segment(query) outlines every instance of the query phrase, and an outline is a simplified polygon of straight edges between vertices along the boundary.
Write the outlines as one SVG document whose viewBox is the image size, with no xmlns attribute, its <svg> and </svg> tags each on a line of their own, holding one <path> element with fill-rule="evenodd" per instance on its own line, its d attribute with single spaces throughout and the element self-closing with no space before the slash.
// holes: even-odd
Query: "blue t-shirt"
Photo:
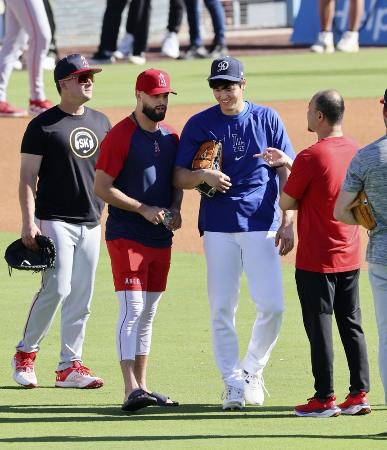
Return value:
<svg viewBox="0 0 387 450">
<path fill-rule="evenodd" d="M 223 160 L 222 171 L 230 177 L 232 186 L 226 194 L 218 192 L 211 198 L 203 196 L 201 200 L 199 216 L 199 233 L 206 231 L 232 233 L 236 232 L 277 230 L 280 223 L 280 213 L 278 203 L 279 191 L 277 170 L 271 167 L 261 158 L 253 158 L 254 154 L 263 152 L 267 147 L 274 147 L 282 150 L 293 159 L 295 155 L 288 136 L 281 119 L 275 111 L 268 107 L 256 105 L 245 101 L 245 108 L 240 114 L 228 116 L 222 113 L 219 105 L 214 106 L 191 117 L 183 129 L 175 165 L 190 169 L 195 154 L 201 143 L 207 140 L 221 140 L 223 147 Z"/>
</svg>

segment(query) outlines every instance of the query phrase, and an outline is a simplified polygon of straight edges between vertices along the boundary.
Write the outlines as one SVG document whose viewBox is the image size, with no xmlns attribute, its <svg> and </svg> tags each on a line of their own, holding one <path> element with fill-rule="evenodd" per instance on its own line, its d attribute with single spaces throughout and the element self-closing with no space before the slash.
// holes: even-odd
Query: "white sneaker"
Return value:
<svg viewBox="0 0 387 450">
<path fill-rule="evenodd" d="M 17 352 L 14 356 L 11 363 L 14 370 L 13 374 L 13 378 L 16 383 L 27 388 L 33 388 L 37 387 L 37 378 L 34 369 L 34 363 L 36 356 L 36 352 L 27 353 L 25 352 Z"/>
<path fill-rule="evenodd" d="M 315 44 L 310 47 L 310 50 L 315 53 L 333 53 L 335 50 L 334 46 L 333 33 L 331 32 L 321 32 L 318 34 L 318 38 Z"/>
<path fill-rule="evenodd" d="M 250 404 L 262 406 L 264 402 L 264 389 L 267 393 L 264 383 L 263 377 L 261 372 L 254 374 L 248 372 L 244 370 L 243 373 L 245 383 L 244 394 L 245 401 Z"/>
<path fill-rule="evenodd" d="M 126 33 L 125 34 L 122 38 L 118 44 L 117 49 L 113 54 L 114 57 L 118 59 L 124 59 L 130 55 L 133 51 L 133 46 L 134 38 L 132 34 Z"/>
<path fill-rule="evenodd" d="M 244 394 L 243 389 L 237 388 L 233 386 L 227 385 L 222 395 L 223 405 L 223 410 L 242 410 L 245 405 Z"/>
<path fill-rule="evenodd" d="M 21 60 L 19 59 L 17 59 L 13 64 L 13 69 L 16 70 L 23 70 L 23 64 Z"/>
<path fill-rule="evenodd" d="M 104 381 L 100 378 L 92 375 L 89 369 L 81 364 L 82 363 L 78 361 L 73 361 L 72 367 L 56 372 L 57 375 L 55 385 L 56 387 L 67 388 L 77 388 L 84 389 L 99 388 L 103 386 Z"/>
<path fill-rule="evenodd" d="M 171 58 L 176 59 L 179 57 L 180 53 L 179 45 L 179 41 L 176 33 L 174 32 L 167 32 L 167 33 L 162 43 L 161 49 L 161 53 Z"/>
<path fill-rule="evenodd" d="M 23 54 L 23 53 L 20 49 L 17 53 L 17 58 L 14 63 L 13 65 L 13 69 L 16 70 L 23 70 L 23 64 L 21 59 Z"/>
<path fill-rule="evenodd" d="M 359 36 L 358 32 L 352 31 L 346 31 L 342 36 L 341 38 L 337 44 L 336 49 L 339 51 L 349 53 L 354 53 L 359 51 Z"/>
<path fill-rule="evenodd" d="M 128 61 L 133 64 L 139 65 L 143 65 L 146 63 L 146 59 L 144 55 L 142 54 L 140 55 L 129 55 L 128 57 Z"/>
<path fill-rule="evenodd" d="M 48 55 L 47 55 L 43 63 L 43 69 L 49 71 L 53 71 L 55 68 L 56 64 L 55 57 Z"/>
</svg>

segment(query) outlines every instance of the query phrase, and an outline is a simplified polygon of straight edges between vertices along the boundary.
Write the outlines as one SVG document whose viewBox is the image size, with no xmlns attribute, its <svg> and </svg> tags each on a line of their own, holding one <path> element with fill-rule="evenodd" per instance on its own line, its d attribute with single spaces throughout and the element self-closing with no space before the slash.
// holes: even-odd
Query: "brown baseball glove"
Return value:
<svg viewBox="0 0 387 450">
<path fill-rule="evenodd" d="M 193 170 L 201 169 L 222 170 L 222 142 L 214 140 L 209 140 L 211 141 L 206 141 L 201 144 L 193 160 L 192 165 Z M 211 186 L 204 182 L 203 182 L 195 188 L 202 194 L 212 198 L 216 192 L 216 188 Z"/>
<path fill-rule="evenodd" d="M 366 193 L 362 190 L 357 196 L 354 201 L 350 206 L 350 208 L 358 224 L 362 226 L 368 230 L 371 230 L 376 227 L 376 223 L 371 210 Z"/>
</svg>

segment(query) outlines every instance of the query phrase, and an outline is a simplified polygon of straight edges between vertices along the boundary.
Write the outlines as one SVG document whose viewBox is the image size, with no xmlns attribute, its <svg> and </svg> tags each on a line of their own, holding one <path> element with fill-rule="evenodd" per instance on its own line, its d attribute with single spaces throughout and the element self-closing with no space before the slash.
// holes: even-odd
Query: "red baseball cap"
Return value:
<svg viewBox="0 0 387 450">
<path fill-rule="evenodd" d="M 136 82 L 136 91 L 142 91 L 149 95 L 156 95 L 164 93 L 171 93 L 176 95 L 177 93 L 171 90 L 170 85 L 170 79 L 168 74 L 164 71 L 156 69 L 151 68 L 146 70 L 138 75 Z"/>
</svg>

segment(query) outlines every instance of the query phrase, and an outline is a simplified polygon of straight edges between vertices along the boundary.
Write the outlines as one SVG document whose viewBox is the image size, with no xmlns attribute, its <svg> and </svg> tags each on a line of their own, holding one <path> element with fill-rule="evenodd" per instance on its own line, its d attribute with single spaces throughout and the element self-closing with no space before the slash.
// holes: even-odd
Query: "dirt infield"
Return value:
<svg viewBox="0 0 387 450">
<path fill-rule="evenodd" d="M 17 197 L 19 170 L 19 155 L 21 139 L 29 119 L 9 119 L 0 118 L 0 134 L 2 138 L 0 150 L 3 155 L 0 164 L 0 199 L 2 210 L 0 217 L 0 231 L 20 232 L 21 217 Z M 355 139 L 362 146 L 383 135 L 384 129 L 377 99 L 353 99 L 346 102 L 346 117 L 344 123 L 345 134 Z M 294 146 L 298 151 L 314 143 L 314 135 L 306 131 L 306 118 L 307 101 L 288 101 L 286 102 L 272 102 L 267 104 L 276 109 L 282 117 Z M 202 244 L 196 228 L 199 199 L 199 194 L 195 191 L 186 191 L 183 204 L 183 228 L 176 233 L 174 244 L 174 250 L 197 253 L 202 251 Z M 194 105 L 185 107 L 179 106 L 169 106 L 167 121 L 180 132 L 188 117 L 206 106 Z M 104 110 L 114 125 L 116 123 L 129 113 L 130 109 L 126 110 L 117 108 Z M 368 239 L 364 232 L 362 237 L 363 245 Z M 293 251 L 286 261 L 292 261 L 294 257 Z"/>
</svg>

